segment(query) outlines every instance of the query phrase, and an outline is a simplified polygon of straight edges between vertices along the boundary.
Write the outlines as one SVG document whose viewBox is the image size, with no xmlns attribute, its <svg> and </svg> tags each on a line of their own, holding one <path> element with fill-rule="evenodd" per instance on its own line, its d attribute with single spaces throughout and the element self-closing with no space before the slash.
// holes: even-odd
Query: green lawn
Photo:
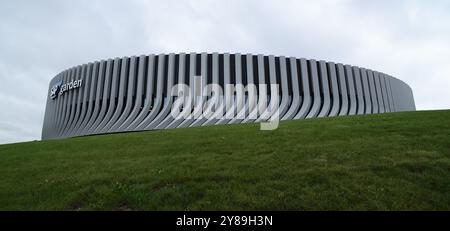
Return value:
<svg viewBox="0 0 450 231">
<path fill-rule="evenodd" d="M 39 142 L 0 145 L 0 210 L 450 210 L 450 111 L 427 111 L 419 112 L 318 119 L 282 122 L 276 131 L 259 131 L 259 124 L 232 125 L 108 135 Z"/>
</svg>

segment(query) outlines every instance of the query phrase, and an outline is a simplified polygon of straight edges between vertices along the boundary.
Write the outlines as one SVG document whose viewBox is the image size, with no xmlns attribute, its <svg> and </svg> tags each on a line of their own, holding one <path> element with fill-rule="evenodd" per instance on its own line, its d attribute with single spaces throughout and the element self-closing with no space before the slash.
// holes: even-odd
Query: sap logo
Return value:
<svg viewBox="0 0 450 231">
<path fill-rule="evenodd" d="M 52 87 L 50 92 L 50 96 L 52 99 L 56 99 L 58 95 L 62 95 L 67 91 L 82 87 L 82 80 L 73 80 L 73 81 L 63 84 L 60 82 L 56 84 Z"/>
<path fill-rule="evenodd" d="M 58 95 L 62 82 L 60 82 L 56 83 L 51 89 L 50 94 L 51 99 L 56 99 L 56 98 Z"/>
</svg>

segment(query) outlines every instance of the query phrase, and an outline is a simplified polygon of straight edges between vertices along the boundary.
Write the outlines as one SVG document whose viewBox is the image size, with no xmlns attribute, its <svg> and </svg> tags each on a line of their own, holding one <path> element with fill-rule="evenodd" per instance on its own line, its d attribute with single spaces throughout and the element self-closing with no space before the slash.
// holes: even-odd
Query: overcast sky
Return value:
<svg viewBox="0 0 450 231">
<path fill-rule="evenodd" d="M 100 1 L 88 0 L 66 1 L 0 0 L 0 144 L 40 139 L 49 82 L 56 74 L 72 66 L 102 59 L 125 56 L 174 52 L 232 52 L 281 55 L 319 59 L 355 65 L 380 71 L 398 77 L 413 88 L 417 109 L 422 110 L 450 108 L 450 1 L 427 0 L 365 1 L 298 1 L 261 0 L 217 1 L 192 0 L 188 1 L 129 1 Z"/>
</svg>

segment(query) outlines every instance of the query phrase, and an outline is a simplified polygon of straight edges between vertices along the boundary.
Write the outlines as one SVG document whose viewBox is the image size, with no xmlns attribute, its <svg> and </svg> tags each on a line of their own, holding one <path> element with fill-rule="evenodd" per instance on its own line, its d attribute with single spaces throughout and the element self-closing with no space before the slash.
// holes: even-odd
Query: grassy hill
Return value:
<svg viewBox="0 0 450 231">
<path fill-rule="evenodd" d="M 344 117 L 282 122 L 277 131 L 260 131 L 258 124 L 219 126 L 96 136 L 50 141 L 0 145 L 0 210 L 450 210 L 450 111 L 428 111 L 426 112 L 394 113 L 379 115 Z"/>
</svg>

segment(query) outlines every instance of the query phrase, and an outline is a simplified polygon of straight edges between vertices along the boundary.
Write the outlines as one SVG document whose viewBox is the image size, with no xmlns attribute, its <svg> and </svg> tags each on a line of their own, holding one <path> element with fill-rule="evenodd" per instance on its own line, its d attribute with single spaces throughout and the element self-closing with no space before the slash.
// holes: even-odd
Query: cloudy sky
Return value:
<svg viewBox="0 0 450 231">
<path fill-rule="evenodd" d="M 142 0 L 104 1 L 90 0 L 66 1 L 0 0 L 0 144 L 40 139 L 49 80 L 61 71 L 76 65 L 107 58 L 146 54 L 172 52 L 233 52 L 270 54 L 320 59 L 351 64 L 381 71 L 402 79 L 412 87 L 418 110 L 450 109 L 450 1 L 427 0 L 365 1 L 348 0 L 334 1 L 290 1 L 232 0 L 148 1 Z"/>
</svg>

